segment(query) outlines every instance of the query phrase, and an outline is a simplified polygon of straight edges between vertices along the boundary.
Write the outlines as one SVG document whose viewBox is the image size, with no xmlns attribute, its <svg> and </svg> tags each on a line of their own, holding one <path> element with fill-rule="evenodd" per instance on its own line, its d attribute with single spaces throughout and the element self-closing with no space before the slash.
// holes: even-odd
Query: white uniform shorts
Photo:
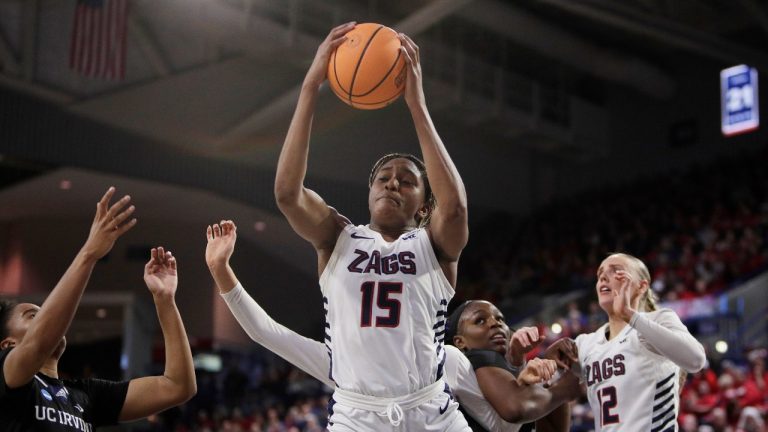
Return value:
<svg viewBox="0 0 768 432">
<path fill-rule="evenodd" d="M 459 406 L 453 397 L 447 385 L 441 380 L 413 394 L 396 398 L 379 398 L 357 394 L 337 388 L 329 404 L 329 420 L 328 431 L 333 432 L 445 432 L 472 432 L 458 408 Z"/>
</svg>

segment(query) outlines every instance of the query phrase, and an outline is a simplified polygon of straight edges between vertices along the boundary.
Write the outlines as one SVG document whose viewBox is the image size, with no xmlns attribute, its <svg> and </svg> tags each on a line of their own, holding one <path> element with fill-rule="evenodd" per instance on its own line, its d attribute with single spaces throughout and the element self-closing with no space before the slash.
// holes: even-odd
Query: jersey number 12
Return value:
<svg viewBox="0 0 768 432">
<path fill-rule="evenodd" d="M 620 419 L 618 414 L 611 413 L 611 410 L 616 407 L 618 403 L 617 399 L 616 388 L 613 386 L 603 388 L 598 391 L 598 398 L 601 408 L 601 426 L 612 424 L 619 423 Z"/>
<path fill-rule="evenodd" d="M 394 298 L 390 298 L 390 294 L 402 293 L 402 283 L 392 282 L 377 282 L 370 281 L 364 282 L 361 286 L 362 299 L 361 312 L 361 327 L 370 327 L 373 323 L 374 298 L 376 298 L 376 305 L 379 310 L 386 311 L 387 315 L 381 316 L 377 315 L 375 318 L 375 327 L 387 327 L 391 328 L 399 326 L 400 318 L 401 304 L 399 300 Z"/>
</svg>

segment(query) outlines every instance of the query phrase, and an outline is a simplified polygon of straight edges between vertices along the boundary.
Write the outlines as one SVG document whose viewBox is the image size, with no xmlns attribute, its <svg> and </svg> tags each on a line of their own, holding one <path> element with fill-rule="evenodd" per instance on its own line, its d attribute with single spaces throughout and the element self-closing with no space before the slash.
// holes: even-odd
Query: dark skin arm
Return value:
<svg viewBox="0 0 768 432">
<path fill-rule="evenodd" d="M 508 371 L 497 367 L 486 367 L 480 368 L 475 371 L 477 379 L 484 396 L 498 414 L 506 421 L 512 423 L 523 423 L 537 420 L 575 397 L 574 387 L 563 382 L 547 388 L 539 384 L 530 384 L 534 382 L 540 382 L 548 380 L 554 373 L 556 367 L 554 362 L 540 359 L 532 359 L 517 379 Z M 540 368 L 533 374 L 539 379 L 531 379 L 530 368 Z M 545 362 L 546 366 L 536 366 L 540 362 Z"/>
<path fill-rule="evenodd" d="M 351 22 L 335 27 L 330 32 L 318 48 L 312 64 L 305 77 L 297 105 L 284 142 L 278 162 L 274 188 L 274 194 L 278 206 L 296 233 L 312 244 L 318 254 L 318 276 L 322 273 L 332 253 L 337 238 L 342 229 L 336 222 L 336 214 L 318 194 L 304 185 L 308 162 L 311 131 L 315 107 L 320 87 L 326 79 L 327 66 L 331 53 L 346 40 L 346 33 L 353 29 L 355 23 Z"/>
<path fill-rule="evenodd" d="M 579 397 L 582 392 L 582 386 L 579 384 L 577 375 L 567 372 L 578 360 L 577 349 L 574 340 L 567 338 L 562 338 L 554 343 L 544 352 L 543 357 L 554 360 L 560 368 L 566 371 L 567 375 L 557 382 L 556 386 L 560 386 L 567 387 L 566 391 L 573 395 L 573 398 Z M 565 432 L 570 430 L 571 409 L 569 403 L 564 403 L 544 417 L 536 421 L 536 428 L 537 432 Z"/>
<path fill-rule="evenodd" d="M 406 62 L 407 77 L 404 98 L 412 117 L 431 187 L 438 204 L 432 215 L 428 230 L 442 268 L 452 286 L 456 285 L 457 264 L 461 253 L 467 242 L 469 233 L 468 227 L 467 198 L 464 185 L 458 171 L 440 137 L 429 114 L 423 89 L 419 47 L 406 35 L 400 33 L 401 49 Z"/>
<path fill-rule="evenodd" d="M 35 316 L 22 340 L 9 342 L 14 348 L 8 355 L 3 367 L 3 372 L 7 386 L 11 388 L 17 388 L 29 382 L 34 376 L 53 355 L 67 331 L 71 323 L 96 262 L 110 251 L 116 240 L 136 224 L 136 219 L 130 218 L 135 206 L 127 206 L 131 199 L 127 195 L 112 205 L 110 201 L 115 192 L 115 187 L 110 187 L 96 206 L 96 213 L 86 242 L 60 280 L 48 296 Z"/>
<path fill-rule="evenodd" d="M 130 421 L 140 419 L 186 402 L 196 393 L 196 380 L 191 351 L 184 326 L 175 302 L 175 295 L 178 282 L 176 261 L 171 252 L 160 247 L 151 249 L 151 258 L 145 266 L 144 280 L 153 297 L 164 340 L 165 350 L 165 369 L 163 375 L 137 378 L 130 381 L 126 397 L 119 416 L 119 421 Z"/>
<path fill-rule="evenodd" d="M 570 419 L 571 415 L 570 404 L 566 402 L 561 405 L 544 417 L 536 421 L 536 432 L 566 432 L 570 430 Z"/>
</svg>

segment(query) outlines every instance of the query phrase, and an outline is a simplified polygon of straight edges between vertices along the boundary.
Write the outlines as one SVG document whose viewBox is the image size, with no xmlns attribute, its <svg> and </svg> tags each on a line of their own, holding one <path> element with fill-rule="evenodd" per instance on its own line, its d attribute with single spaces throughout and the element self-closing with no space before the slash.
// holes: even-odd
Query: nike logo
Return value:
<svg viewBox="0 0 768 432">
<path fill-rule="evenodd" d="M 358 235 L 356 232 L 351 234 L 351 237 L 357 239 L 369 239 L 373 240 L 375 238 L 362 236 Z"/>
<path fill-rule="evenodd" d="M 445 413 L 448 408 L 448 407 L 450 403 L 451 399 L 449 398 L 446 402 L 445 406 L 440 408 L 439 407 L 439 411 L 441 415 Z"/>
<path fill-rule="evenodd" d="M 621 340 L 618 342 L 621 344 L 627 342 L 627 338 L 625 338 Z"/>
</svg>

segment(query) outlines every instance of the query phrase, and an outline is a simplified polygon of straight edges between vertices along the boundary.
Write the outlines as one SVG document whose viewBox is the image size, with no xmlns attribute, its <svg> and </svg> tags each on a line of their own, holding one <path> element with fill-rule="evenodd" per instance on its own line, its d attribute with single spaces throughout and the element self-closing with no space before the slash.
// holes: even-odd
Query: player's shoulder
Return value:
<svg viewBox="0 0 768 432">
<path fill-rule="evenodd" d="M 675 322 L 680 320 L 676 312 L 669 308 L 660 308 L 653 311 L 642 313 L 646 318 L 652 321 L 659 322 L 667 322 L 671 321 Z"/>
<path fill-rule="evenodd" d="M 644 313 L 645 317 L 649 320 L 661 325 L 665 326 L 669 326 L 673 327 L 682 325 L 680 318 L 675 311 L 669 308 L 661 308 L 654 311 Z"/>
<path fill-rule="evenodd" d="M 344 225 L 340 233 L 338 242 L 343 245 L 363 241 L 369 242 L 374 241 L 379 237 L 376 232 L 366 225 L 356 225 L 349 223 L 351 224 Z"/>
<path fill-rule="evenodd" d="M 466 356 L 461 350 L 456 347 L 452 345 L 443 345 L 446 353 L 446 365 L 454 368 L 458 370 L 467 369 L 471 369 L 471 365 L 469 360 Z"/>
</svg>

